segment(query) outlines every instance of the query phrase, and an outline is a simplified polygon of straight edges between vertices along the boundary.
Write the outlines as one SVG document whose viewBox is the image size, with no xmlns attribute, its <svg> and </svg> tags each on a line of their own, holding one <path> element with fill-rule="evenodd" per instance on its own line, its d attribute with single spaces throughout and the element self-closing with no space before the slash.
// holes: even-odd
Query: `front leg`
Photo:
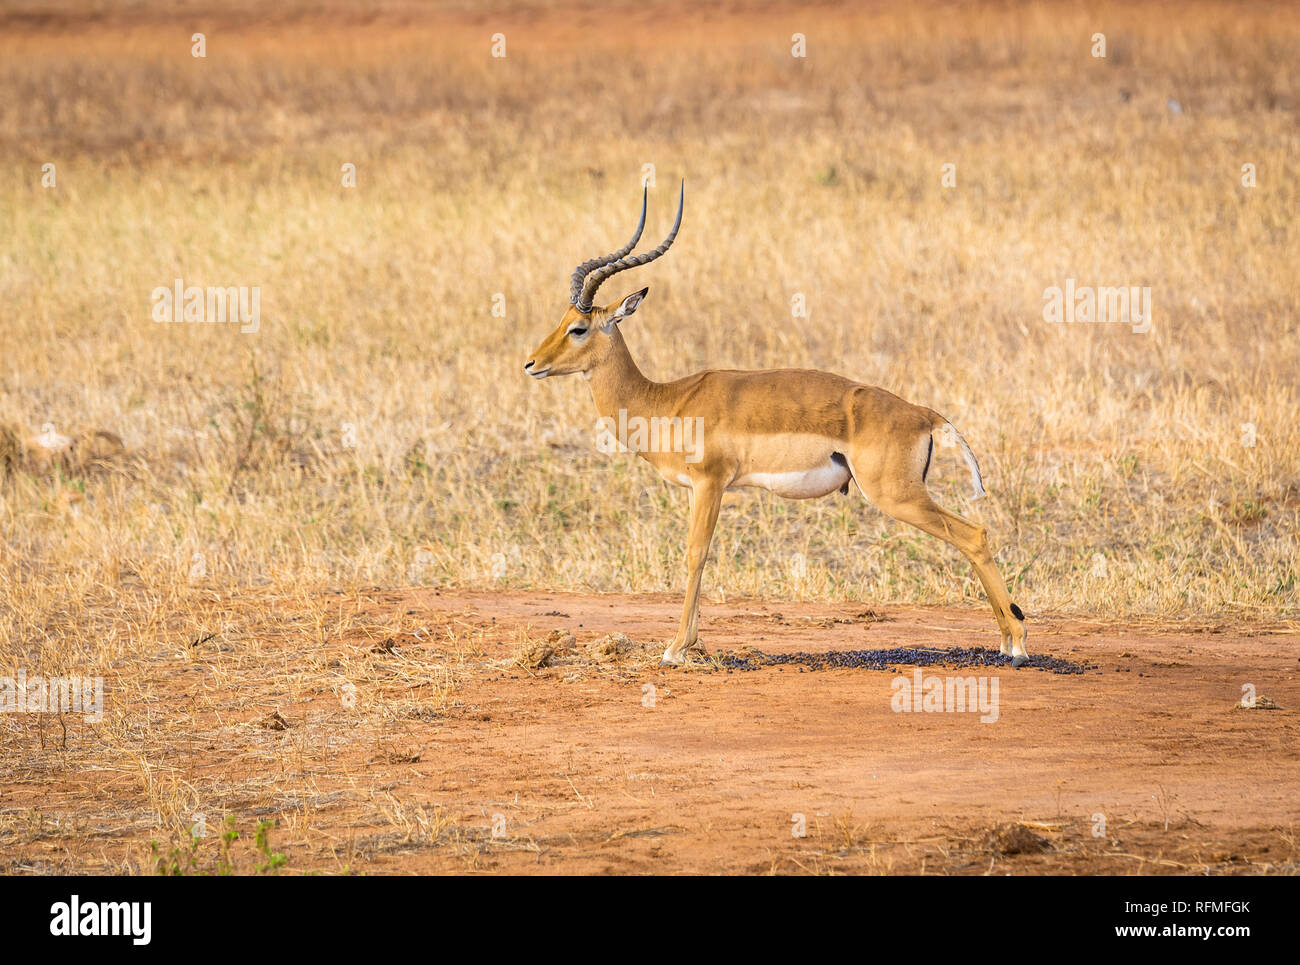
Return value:
<svg viewBox="0 0 1300 965">
<path fill-rule="evenodd" d="M 698 604 L 703 570 L 718 517 L 724 488 L 715 482 L 706 479 L 694 484 L 691 493 L 691 523 L 686 555 L 688 578 L 682 616 L 678 633 L 663 655 L 660 665 L 682 665 L 685 661 L 685 650 L 697 642 Z"/>
</svg>

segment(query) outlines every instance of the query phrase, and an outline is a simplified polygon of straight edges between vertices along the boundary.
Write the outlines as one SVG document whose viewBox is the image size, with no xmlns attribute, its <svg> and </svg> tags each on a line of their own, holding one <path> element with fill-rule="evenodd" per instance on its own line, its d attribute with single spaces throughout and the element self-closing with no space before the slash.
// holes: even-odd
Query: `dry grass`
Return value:
<svg viewBox="0 0 1300 965">
<path fill-rule="evenodd" d="M 124 439 L 130 456 L 98 471 L 32 472 L 20 462 L 4 479 L 4 579 L 24 587 L 6 628 L 23 638 L 41 622 L 39 586 L 58 586 L 64 602 L 142 586 L 186 594 L 196 553 L 211 585 L 429 582 L 666 590 L 679 584 L 683 500 L 641 463 L 596 452 L 593 412 L 580 379 L 540 386 L 521 377 L 520 361 L 560 312 L 571 263 L 625 236 L 642 163 L 691 181 L 686 230 L 672 256 L 647 273 L 653 298 L 627 334 L 646 370 L 663 378 L 704 366 L 824 366 L 892 389 L 950 415 L 982 455 L 993 499 L 969 510 L 989 522 L 1025 609 L 1181 614 L 1296 610 L 1297 403 L 1294 81 L 1280 66 L 1296 50 L 1297 21 L 1272 10 L 1205 7 L 1175 21 L 1161 8 L 1080 14 L 1038 6 L 944 17 L 937 36 L 921 40 L 922 14 L 725 15 L 692 42 L 649 42 L 636 30 L 593 34 L 598 55 L 575 61 L 565 17 L 516 15 L 505 60 L 490 59 L 478 23 L 439 30 L 430 16 L 413 26 L 213 25 L 209 58 L 197 61 L 160 25 L 121 26 L 129 57 L 105 33 L 7 33 L 0 132 L 9 158 L 1 264 L 8 333 L 0 408 L 15 435 L 107 429 Z M 975 580 L 948 550 L 847 499 L 800 505 L 749 495 L 728 511 L 709 585 L 727 593 L 946 602 L 977 597 Z M 1084 284 L 1152 286 L 1152 332 L 1043 323 L 1041 291 L 1072 276 Z M 262 287 L 262 330 L 152 323 L 150 291 L 174 280 Z M 951 458 L 936 477 L 948 501 L 964 509 L 963 473 Z M 784 32 L 800 26 L 813 38 L 807 60 L 791 58 Z M 1094 60 L 1079 37 L 1108 28 L 1109 59 Z M 671 215 L 667 191 L 657 191 L 650 234 Z M 57 164 L 57 189 L 38 185 L 43 162 Z M 344 161 L 358 165 L 358 188 L 339 186 Z M 940 187 L 940 165 L 957 164 L 958 188 Z M 1240 187 L 1239 167 L 1255 163 L 1260 186 Z M 807 297 L 809 318 L 791 319 L 794 294 Z M 506 318 L 492 317 L 493 294 L 505 295 Z M 1256 446 L 1243 446 L 1243 423 L 1256 425 Z"/>
<path fill-rule="evenodd" d="M 404 617 L 378 628 L 355 623 L 366 588 L 411 583 L 609 590 L 680 588 L 685 497 L 631 457 L 597 452 L 594 411 L 581 379 L 534 384 L 521 363 L 563 310 L 573 264 L 626 239 L 643 164 L 657 167 L 647 238 L 665 232 L 676 178 L 688 179 L 685 225 L 673 253 L 634 280 L 652 293 L 625 333 L 647 375 L 672 378 L 702 367 L 823 367 L 888 388 L 949 415 L 980 454 L 990 499 L 968 506 L 964 470 L 945 450 L 931 479 L 942 501 L 989 524 L 1004 572 L 1025 611 L 1253 620 L 1296 615 L 1300 475 L 1296 79 L 1300 18 L 1285 4 L 1037 4 L 933 9 L 718 7 L 697 20 L 645 3 L 564 7 L 526 4 L 489 16 L 460 5 L 388 4 L 363 17 L 342 5 L 289 6 L 262 20 L 259 5 L 103 8 L 88 18 L 72 2 L 0 11 L 0 672 L 110 673 L 124 696 L 98 733 L 106 761 L 149 792 L 148 820 L 178 832 L 194 804 L 192 791 L 153 766 L 148 665 L 187 660 L 188 642 L 208 635 L 214 686 L 274 678 L 286 701 L 351 678 L 339 641 L 410 632 Z M 726 507 L 706 593 L 977 605 L 979 585 L 956 554 L 852 499 L 799 503 L 748 493 Z M 1041 292 L 1070 278 L 1089 285 L 1151 286 L 1155 326 L 1143 336 L 1117 326 L 1048 326 Z M 261 330 L 151 322 L 149 293 L 180 276 L 189 284 L 261 286 Z M 483 641 L 467 631 L 431 665 L 411 667 L 430 715 L 453 701 L 458 667 L 481 656 Z M 396 836 L 448 835 L 444 817 L 386 801 Z M 47 425 L 81 445 L 54 456 L 26 443 Z M 29 722 L 6 722 L 5 744 L 30 746 Z M 379 690 L 356 695 L 381 734 Z M 190 57 L 191 30 L 207 30 L 208 58 Z M 206 728 L 231 711 L 195 701 Z M 1089 57 L 1090 35 L 1107 33 L 1107 59 Z M 792 32 L 808 34 L 808 58 L 790 57 Z M 121 437 L 125 451 L 90 444 L 98 431 Z M 495 31 L 507 34 L 508 57 L 488 56 Z M 356 164 L 357 188 L 340 186 L 342 164 Z M 1242 164 L 1256 165 L 1259 186 L 1242 187 Z M 943 164 L 956 164 L 957 187 L 940 186 Z M 40 186 L 44 163 L 56 164 L 57 187 Z M 808 318 L 791 317 L 795 294 L 806 297 Z"/>
</svg>

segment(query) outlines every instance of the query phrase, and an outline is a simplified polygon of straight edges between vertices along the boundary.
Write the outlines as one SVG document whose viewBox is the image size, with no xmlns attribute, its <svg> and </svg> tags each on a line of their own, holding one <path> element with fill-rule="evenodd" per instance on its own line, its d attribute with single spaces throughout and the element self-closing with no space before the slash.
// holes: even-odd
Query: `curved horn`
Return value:
<svg viewBox="0 0 1300 965">
<path fill-rule="evenodd" d="M 639 222 L 630 241 L 620 249 L 605 256 L 588 260 L 576 267 L 571 278 L 571 304 L 577 305 L 581 296 L 584 280 L 591 271 L 617 260 L 628 254 L 635 246 L 639 240 L 645 225 L 648 188 L 643 188 L 643 204 Z"/>
<path fill-rule="evenodd" d="M 656 248 L 644 254 L 627 258 L 620 258 L 594 270 L 583 281 L 579 299 L 573 303 L 578 310 L 585 314 L 592 310 L 595 293 L 601 284 L 612 275 L 625 270 L 647 264 L 662 256 L 673 244 L 681 224 L 684 206 L 684 178 L 682 183 L 678 209 L 673 227 L 666 239 Z"/>
</svg>

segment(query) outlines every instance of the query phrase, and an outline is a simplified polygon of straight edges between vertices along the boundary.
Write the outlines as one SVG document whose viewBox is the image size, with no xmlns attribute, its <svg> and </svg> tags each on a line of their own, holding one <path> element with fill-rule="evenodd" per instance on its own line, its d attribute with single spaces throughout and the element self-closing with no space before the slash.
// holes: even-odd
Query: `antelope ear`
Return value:
<svg viewBox="0 0 1300 965">
<path fill-rule="evenodd" d="M 616 324 L 624 318 L 633 314 L 648 292 L 648 287 L 625 297 L 614 312 L 610 315 L 606 323 L 607 327 L 611 325 Z"/>
</svg>

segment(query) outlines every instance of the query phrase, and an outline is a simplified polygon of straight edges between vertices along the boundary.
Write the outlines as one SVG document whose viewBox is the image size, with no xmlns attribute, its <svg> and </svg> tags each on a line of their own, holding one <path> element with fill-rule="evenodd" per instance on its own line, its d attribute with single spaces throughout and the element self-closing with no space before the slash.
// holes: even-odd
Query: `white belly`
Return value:
<svg viewBox="0 0 1300 965">
<path fill-rule="evenodd" d="M 764 488 L 780 496 L 793 499 L 814 498 L 826 495 L 844 486 L 850 479 L 848 468 L 828 460 L 826 464 L 809 470 L 771 473 L 753 472 L 737 478 L 729 488 L 751 487 Z"/>
</svg>

